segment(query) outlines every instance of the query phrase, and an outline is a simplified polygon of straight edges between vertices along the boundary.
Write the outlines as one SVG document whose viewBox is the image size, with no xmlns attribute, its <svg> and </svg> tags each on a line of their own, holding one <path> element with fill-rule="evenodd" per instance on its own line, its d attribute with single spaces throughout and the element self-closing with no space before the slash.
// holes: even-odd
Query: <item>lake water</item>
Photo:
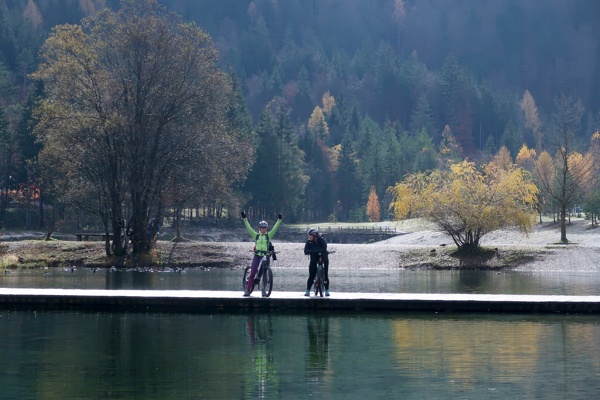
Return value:
<svg viewBox="0 0 600 400">
<path fill-rule="evenodd" d="M 600 318 L 595 316 L 446 315 L 397 313 L 373 314 L 338 313 L 330 314 L 162 314 L 27 312 L 0 311 L 0 330 L 2 337 L 0 364 L 0 397 L 4 399 L 308 399 L 555 399 L 595 399 L 600 391 Z"/>
<path fill-rule="evenodd" d="M 534 294 L 551 295 L 600 295 L 600 274 L 588 271 L 584 272 L 527 272 L 505 271 L 499 272 L 477 271 L 457 271 L 358 269 L 337 269 L 330 270 L 331 292 L 430 293 Z M 225 268 L 208 270 L 190 269 L 183 273 L 169 272 L 114 272 L 103 270 L 94 273 L 91 269 L 81 268 L 71 273 L 63 270 L 39 271 L 20 271 L 0 276 L 0 287 L 41 288 L 182 290 L 241 290 L 242 270 Z M 308 274 L 307 269 L 280 269 L 274 268 L 274 291 L 304 291 Z"/>
<path fill-rule="evenodd" d="M 0 311 L 0 399 L 17 399 L 449 399 L 591 399 L 600 393 L 600 316 L 566 315 L 532 315 L 376 313 L 340 312 L 336 313 L 174 314 L 44 312 Z M 332 295 L 337 291 L 443 293 L 542 294 L 595 295 L 600 293 L 600 278 L 592 273 L 525 273 L 521 272 L 365 270 L 331 269 Z M 13 272 L 0 276 L 0 287 L 75 288 L 82 289 L 241 290 L 242 271 L 238 269 L 188 270 L 184 273 L 95 271 L 85 268 L 70 272 L 61 270 Z M 303 292 L 307 274 L 305 269 L 275 269 L 274 290 Z"/>
</svg>

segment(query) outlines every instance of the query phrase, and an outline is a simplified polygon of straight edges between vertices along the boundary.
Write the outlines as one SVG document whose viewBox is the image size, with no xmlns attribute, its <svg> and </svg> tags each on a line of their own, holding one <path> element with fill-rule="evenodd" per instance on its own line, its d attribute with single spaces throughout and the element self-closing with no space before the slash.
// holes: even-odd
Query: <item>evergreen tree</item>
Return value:
<svg viewBox="0 0 600 400">
<path fill-rule="evenodd" d="M 309 179 L 306 190 L 306 199 L 305 204 L 308 211 L 308 218 L 321 221 L 325 220 L 333 213 L 334 197 L 334 192 L 330 161 L 329 148 L 325 145 L 324 140 L 328 135 L 328 129 L 319 107 L 316 107 L 309 121 L 308 127 L 302 141 L 302 148 L 305 152 L 308 167 L 307 172 Z"/>
<path fill-rule="evenodd" d="M 376 108 L 369 108 L 370 113 L 376 120 L 381 121 L 387 117 L 392 117 L 398 115 L 402 115 L 401 103 L 406 97 L 405 89 L 402 84 L 401 80 L 398 60 L 395 52 L 391 46 L 386 42 L 382 42 L 376 51 L 373 68 L 374 78 L 374 93 L 376 101 Z"/>
<path fill-rule="evenodd" d="M 463 152 L 461 147 L 458 143 L 453 133 L 447 124 L 442 132 L 442 139 L 440 143 L 439 160 L 439 165 L 442 170 L 447 170 L 452 164 L 462 161 Z"/>
<path fill-rule="evenodd" d="M 452 55 L 447 57 L 442 67 L 441 74 L 441 92 L 443 104 L 443 120 L 446 125 L 454 125 L 457 117 L 459 93 L 462 83 L 462 74 L 460 66 L 457 59 Z"/>
<path fill-rule="evenodd" d="M 336 187 L 337 193 L 336 200 L 339 204 L 340 215 L 338 215 L 338 219 L 342 221 L 347 221 L 350 217 L 350 211 L 358 207 L 361 201 L 361 181 L 357 167 L 358 161 L 352 145 L 352 141 L 348 133 L 343 137 L 339 158 L 339 162 L 336 179 Z"/>
<path fill-rule="evenodd" d="M 377 141 L 383 137 L 383 134 L 379 125 L 375 120 L 367 116 L 360 120 L 359 129 L 358 128 L 357 146 L 356 146 L 359 158 L 363 159 L 367 157 L 367 156 L 370 151 L 371 146 L 375 145 Z"/>
<path fill-rule="evenodd" d="M 298 206 L 306 185 L 307 178 L 303 171 L 304 167 L 303 154 L 298 147 L 287 108 L 282 99 L 278 98 L 271 101 L 261 114 L 256 129 L 257 140 L 256 159 L 244 187 L 251 197 L 247 204 L 251 209 L 251 215 L 261 219 L 270 218 L 278 212 L 285 212 L 293 219 L 298 212 Z"/>
<path fill-rule="evenodd" d="M 432 139 L 425 130 L 422 130 L 416 138 L 415 142 L 416 158 L 415 162 L 414 167 L 415 172 L 426 171 L 435 169 L 438 165 L 437 155 L 435 151 Z"/>
<path fill-rule="evenodd" d="M 511 152 L 509 153 L 515 158 L 521 148 L 524 144 L 523 137 L 520 131 L 511 118 L 507 124 L 503 134 L 500 141 L 500 145 L 505 147 Z"/>
<path fill-rule="evenodd" d="M 329 119 L 329 130 L 331 143 L 334 145 L 340 144 L 341 143 L 346 132 L 349 128 L 349 119 L 348 117 L 349 111 L 345 100 L 345 96 L 342 94 L 336 98 L 336 104 L 332 111 L 331 116 Z"/>
<path fill-rule="evenodd" d="M 423 129 L 430 134 L 435 131 L 435 125 L 430 105 L 426 95 L 423 92 L 418 99 L 416 108 L 413 112 L 410 123 L 410 132 L 415 134 Z"/>
<path fill-rule="evenodd" d="M 381 138 L 377 138 L 370 147 L 361 164 L 362 168 L 362 175 L 364 180 L 363 185 L 363 192 L 366 198 L 371 185 L 375 187 L 377 191 L 385 191 L 386 185 L 386 170 L 387 164 L 386 162 L 387 148 Z"/>
<path fill-rule="evenodd" d="M 43 96 L 43 83 L 39 81 L 36 84 L 36 89 L 29 97 L 27 102 L 24 107 L 23 113 L 17 129 L 16 136 L 20 158 L 17 170 L 18 182 L 29 182 L 27 167 L 27 163 L 35 160 L 42 148 L 41 143 L 37 142 L 34 130 L 38 122 L 33 112 L 37 100 Z"/>
<path fill-rule="evenodd" d="M 379 193 L 385 193 L 388 187 L 392 186 L 402 179 L 403 173 L 400 144 L 397 137 L 398 123 L 391 123 L 389 120 L 386 124 L 384 131 L 385 139 L 384 137 L 383 160 L 383 177 L 381 186 L 377 189 Z"/>
<path fill-rule="evenodd" d="M 313 106 L 311 98 L 311 88 L 308 70 L 304 65 L 299 69 L 298 75 L 296 79 L 297 91 L 297 95 L 295 99 L 294 108 L 294 114 L 301 119 L 306 118 L 311 111 Z"/>
<path fill-rule="evenodd" d="M 241 62 L 246 76 L 250 76 L 261 73 L 261 71 L 272 71 L 275 61 L 274 52 L 271 43 L 269 29 L 262 15 L 258 15 L 250 30 L 245 33 L 240 46 L 241 56 Z"/>
</svg>

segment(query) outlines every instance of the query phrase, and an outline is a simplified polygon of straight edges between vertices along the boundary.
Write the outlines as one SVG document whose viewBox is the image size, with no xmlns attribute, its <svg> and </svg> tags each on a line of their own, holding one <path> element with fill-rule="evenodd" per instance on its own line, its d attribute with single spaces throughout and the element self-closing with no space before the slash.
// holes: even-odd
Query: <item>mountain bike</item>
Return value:
<svg viewBox="0 0 600 400">
<path fill-rule="evenodd" d="M 249 293 L 252 293 L 255 287 L 259 287 L 261 289 L 263 297 L 269 297 L 272 291 L 273 283 L 273 275 L 271 267 L 271 256 L 277 253 L 274 251 L 270 251 L 265 255 L 263 256 L 259 263 L 259 266 L 254 277 L 254 285 L 250 288 Z M 243 283 L 243 290 L 246 290 L 251 270 L 251 265 L 244 268 Z"/>
<path fill-rule="evenodd" d="M 324 267 L 324 263 L 322 257 L 319 257 L 317 264 L 317 273 L 316 273 L 313 286 L 314 288 L 315 295 L 319 295 L 322 297 L 325 290 L 325 286 L 324 273 L 325 275 Z M 328 251 L 325 253 L 330 254 L 335 253 L 335 251 Z"/>
</svg>

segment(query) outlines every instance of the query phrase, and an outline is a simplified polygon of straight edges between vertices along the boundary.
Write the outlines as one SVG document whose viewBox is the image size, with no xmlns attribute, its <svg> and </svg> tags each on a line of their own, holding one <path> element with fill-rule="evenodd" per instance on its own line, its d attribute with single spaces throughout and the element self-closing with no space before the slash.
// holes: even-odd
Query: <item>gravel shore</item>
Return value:
<svg viewBox="0 0 600 400">
<path fill-rule="evenodd" d="M 588 221 L 577 219 L 567 225 L 567 237 L 569 244 L 560 244 L 560 228 L 558 223 L 546 222 L 537 224 L 529 235 L 524 235 L 517 230 L 502 230 L 490 233 L 484 236 L 481 242 L 482 246 L 504 249 L 520 249 L 531 254 L 533 257 L 525 262 L 514 267 L 516 270 L 529 271 L 600 271 L 600 229 L 591 227 Z M 451 245 L 452 241 L 449 237 L 434 231 L 418 231 L 397 237 L 378 243 L 393 246 L 438 246 L 446 244 Z"/>
<path fill-rule="evenodd" d="M 402 231 L 402 223 L 396 227 L 402 233 L 390 239 L 372 244 L 344 244 L 330 243 L 329 247 L 332 251 L 330 268 L 393 269 L 401 268 L 418 269 L 500 269 L 507 268 L 522 271 L 600 271 L 600 229 L 592 229 L 586 220 L 576 220 L 567 226 L 568 245 L 559 244 L 560 234 L 558 223 L 549 222 L 537 224 L 529 235 L 525 236 L 517 230 L 503 230 L 487 234 L 482 239 L 481 245 L 492 250 L 485 258 L 461 259 L 451 256 L 456 247 L 448 236 L 425 227 L 408 226 L 406 231 Z M 66 266 L 107 267 L 103 242 L 78 242 L 70 240 L 41 241 L 42 233 L 30 233 L 27 237 L 11 235 L 5 231 L 0 240 L 4 250 L 3 259 L 19 266 L 31 267 L 50 266 Z M 209 268 L 218 267 L 241 268 L 250 262 L 252 245 L 249 238 L 227 235 L 218 231 L 214 237 L 217 241 L 195 241 L 176 243 L 160 239 L 157 254 L 162 266 L 185 267 L 200 266 Z M 278 241 L 277 234 L 273 239 L 278 253 L 278 268 L 306 268 L 309 259 L 303 253 L 304 243 L 289 243 Z M 26 238 L 35 240 L 21 240 Z"/>
<path fill-rule="evenodd" d="M 391 239 L 371 244 L 342 244 L 330 243 L 329 248 L 337 252 L 331 256 L 331 268 L 347 268 L 351 267 L 375 269 L 406 268 L 446 269 L 462 268 L 495 269 L 508 268 L 521 271 L 600 271 L 600 229 L 592 228 L 588 221 L 579 219 L 571 222 L 567 227 L 568 245 L 560 244 L 560 229 L 558 223 L 546 222 L 537 224 L 529 235 L 524 235 L 517 230 L 502 230 L 490 233 L 484 236 L 481 243 L 486 248 L 495 250 L 493 257 L 484 260 L 476 259 L 472 260 L 458 259 L 449 255 L 456 248 L 450 237 L 436 231 L 424 229 L 403 233 Z M 275 236 L 276 249 L 281 252 L 279 266 L 286 268 L 306 268 L 308 258 L 302 254 L 303 243 L 278 243 Z M 247 252 L 251 247 L 251 243 L 244 242 L 226 243 L 213 243 L 218 245 L 238 263 L 243 263 L 251 258 Z"/>
</svg>

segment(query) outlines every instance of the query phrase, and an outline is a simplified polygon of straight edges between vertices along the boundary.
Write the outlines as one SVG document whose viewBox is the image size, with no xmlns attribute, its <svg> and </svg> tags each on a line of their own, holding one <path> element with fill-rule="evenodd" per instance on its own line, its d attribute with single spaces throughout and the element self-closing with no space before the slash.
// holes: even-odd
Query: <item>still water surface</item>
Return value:
<svg viewBox="0 0 600 400">
<path fill-rule="evenodd" d="M 516 316 L 412 314 L 403 313 L 369 314 L 338 313 L 330 314 L 151 314 L 0 311 L 0 331 L 3 335 L 0 349 L 0 398 L 13 399 L 417 399 L 592 399 L 600 393 L 600 316 Z"/>
<path fill-rule="evenodd" d="M 553 295 L 600 295 L 600 274 L 589 271 L 581 272 L 528 272 L 506 271 L 499 272 L 481 271 L 441 271 L 337 268 L 330 270 L 331 292 L 432 293 L 530 294 Z M 114 272 L 103 270 L 94 273 L 91 269 L 81 268 L 71 273 L 63 270 L 37 271 L 14 271 L 7 275 L 0 275 L 0 287 L 41 288 L 111 289 L 184 290 L 241 290 L 242 270 L 225 268 L 207 270 L 197 269 L 189 269 L 182 273 L 157 271 L 153 272 Z M 280 269 L 274 268 L 274 291 L 304 291 L 308 274 L 307 269 Z"/>
<path fill-rule="evenodd" d="M 600 394 L 600 316 L 557 315 L 559 316 L 385 313 L 229 314 L 148 314 L 0 311 L 0 399 L 405 399 L 591 399 Z M 424 271 L 331 269 L 332 295 L 337 291 L 384 292 L 597 295 L 600 291 L 600 277 L 593 273 L 544 273 L 465 271 Z M 94 272 L 85 268 L 74 271 L 22 271 L 0 276 L 0 287 L 74 288 L 83 289 L 240 290 L 242 272 L 238 269 L 189 270 L 184 273 L 164 272 Z M 303 292 L 307 273 L 305 269 L 275 269 L 274 290 Z"/>
</svg>

